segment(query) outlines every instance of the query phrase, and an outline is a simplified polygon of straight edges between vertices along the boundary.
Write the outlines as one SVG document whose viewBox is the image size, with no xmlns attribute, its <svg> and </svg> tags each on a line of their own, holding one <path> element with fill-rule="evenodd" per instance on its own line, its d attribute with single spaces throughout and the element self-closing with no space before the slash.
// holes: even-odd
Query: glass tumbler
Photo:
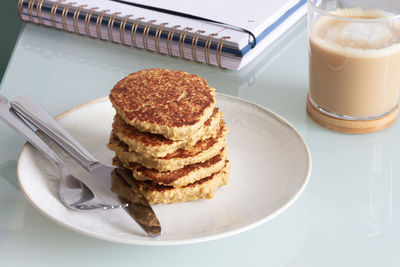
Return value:
<svg viewBox="0 0 400 267">
<path fill-rule="evenodd" d="M 326 127 L 345 132 L 352 128 L 359 128 L 360 132 L 379 130 L 388 126 L 397 119 L 400 85 L 400 0 L 385 1 L 351 0 L 347 1 L 329 0 L 308 0 L 309 71 L 309 90 L 307 111 L 312 119 Z M 373 129 L 364 129 L 373 125 L 380 126 Z M 384 125 L 380 125 L 384 121 Z"/>
</svg>

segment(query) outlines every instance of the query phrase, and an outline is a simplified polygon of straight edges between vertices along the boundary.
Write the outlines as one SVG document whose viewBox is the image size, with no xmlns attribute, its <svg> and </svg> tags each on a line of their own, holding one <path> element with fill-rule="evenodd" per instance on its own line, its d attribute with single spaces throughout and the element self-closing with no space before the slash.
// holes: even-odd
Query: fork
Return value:
<svg viewBox="0 0 400 267">
<path fill-rule="evenodd" d="M 59 196 L 63 204 L 67 207 L 73 210 L 96 210 L 101 209 L 106 210 L 125 207 L 128 205 L 124 204 L 106 204 L 95 195 L 84 183 L 74 176 L 70 172 L 61 158 L 37 135 L 32 128 L 13 111 L 7 98 L 0 94 L 0 119 L 4 121 L 7 125 L 21 135 L 37 149 L 50 159 L 57 167 L 61 178 L 59 184 Z"/>
<path fill-rule="evenodd" d="M 112 182 L 111 173 L 115 168 L 115 166 L 106 165 L 100 162 L 95 158 L 74 138 L 38 103 L 32 97 L 22 96 L 18 96 L 11 101 L 11 106 L 16 112 L 43 132 L 59 145 L 67 152 L 85 169 L 94 176 L 96 182 L 102 186 L 97 188 L 104 191 L 102 195 L 109 197 L 113 196 L 113 200 L 117 199 L 129 204 L 125 210 L 151 237 L 155 237 L 161 234 L 161 225 L 154 211 L 146 199 L 134 183 L 130 186 L 132 191 L 134 187 L 134 195 L 132 199 L 122 199 L 116 194 L 113 195 L 110 190 Z M 99 193 L 100 191 L 95 191 Z"/>
</svg>

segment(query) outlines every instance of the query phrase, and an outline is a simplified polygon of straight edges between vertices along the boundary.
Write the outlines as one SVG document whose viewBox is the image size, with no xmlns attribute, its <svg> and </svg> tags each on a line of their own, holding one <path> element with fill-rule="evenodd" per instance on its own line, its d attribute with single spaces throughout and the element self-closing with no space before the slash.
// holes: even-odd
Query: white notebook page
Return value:
<svg viewBox="0 0 400 267">
<path fill-rule="evenodd" d="M 125 0 L 129 2 L 139 3 L 145 5 L 153 6 L 176 11 L 210 19 L 233 25 L 242 28 L 244 28 L 252 32 L 257 36 L 267 27 L 289 9 L 295 5 L 300 0 L 234 0 L 205 0 L 197 1 L 189 0 L 185 1 L 173 0 L 164 1 L 156 0 Z"/>
<path fill-rule="evenodd" d="M 288 10 L 300 1 L 298 0 L 234 0 L 204 0 L 200 1 L 188 0 L 184 1 L 178 0 L 170 0 L 166 1 L 156 0 L 124 0 L 127 2 L 142 4 L 180 12 L 205 18 L 225 23 L 249 30 L 256 36 L 263 32 L 266 28 L 278 19 Z M 143 9 L 106 0 L 91 1 L 89 0 L 79 0 L 79 2 L 93 2 L 100 6 L 123 13 L 129 12 L 135 16 L 142 16 L 151 19 L 155 19 L 159 22 L 169 22 L 169 25 L 182 25 L 185 27 L 190 27 L 195 30 L 204 30 L 206 35 L 217 32 L 219 36 L 230 36 L 231 38 L 224 44 L 241 49 L 249 44 L 249 34 L 235 30 L 198 21 L 179 17 L 154 11 Z"/>
</svg>

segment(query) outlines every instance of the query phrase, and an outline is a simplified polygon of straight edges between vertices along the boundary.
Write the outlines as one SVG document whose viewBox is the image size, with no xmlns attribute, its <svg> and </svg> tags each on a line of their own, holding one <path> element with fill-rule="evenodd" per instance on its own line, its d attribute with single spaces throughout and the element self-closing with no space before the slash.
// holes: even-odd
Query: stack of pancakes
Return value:
<svg viewBox="0 0 400 267">
<path fill-rule="evenodd" d="M 226 142 L 227 128 L 221 112 L 215 105 L 215 89 L 210 87 L 201 77 L 181 71 L 171 71 L 164 69 L 148 69 L 131 74 L 116 84 L 110 94 L 110 100 L 116 111 L 109 142 L 108 148 L 116 152 L 112 163 L 118 167 L 114 172 L 112 190 L 116 193 L 122 192 L 135 184 L 150 203 L 173 203 L 213 197 L 215 189 L 227 183 L 231 163 L 227 159 L 227 149 Z"/>
</svg>

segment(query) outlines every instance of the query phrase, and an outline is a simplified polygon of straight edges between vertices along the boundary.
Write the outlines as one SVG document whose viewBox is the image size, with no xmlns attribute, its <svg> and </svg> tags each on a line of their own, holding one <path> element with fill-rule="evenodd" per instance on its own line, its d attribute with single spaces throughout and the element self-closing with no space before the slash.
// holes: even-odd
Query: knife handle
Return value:
<svg viewBox="0 0 400 267">
<path fill-rule="evenodd" d="M 86 169 L 90 172 L 90 166 L 98 161 L 56 121 L 44 108 L 31 97 L 25 96 L 18 96 L 10 103 L 13 110 L 43 132 L 64 149 L 73 157 Z"/>
<path fill-rule="evenodd" d="M 7 125 L 18 133 L 22 136 L 32 145 L 46 156 L 56 164 L 59 168 L 63 168 L 64 163 L 62 161 L 54 151 L 37 135 L 29 125 L 15 114 L 12 110 L 9 102 L 7 98 L 0 94 L 0 120 L 4 121 Z"/>
</svg>

